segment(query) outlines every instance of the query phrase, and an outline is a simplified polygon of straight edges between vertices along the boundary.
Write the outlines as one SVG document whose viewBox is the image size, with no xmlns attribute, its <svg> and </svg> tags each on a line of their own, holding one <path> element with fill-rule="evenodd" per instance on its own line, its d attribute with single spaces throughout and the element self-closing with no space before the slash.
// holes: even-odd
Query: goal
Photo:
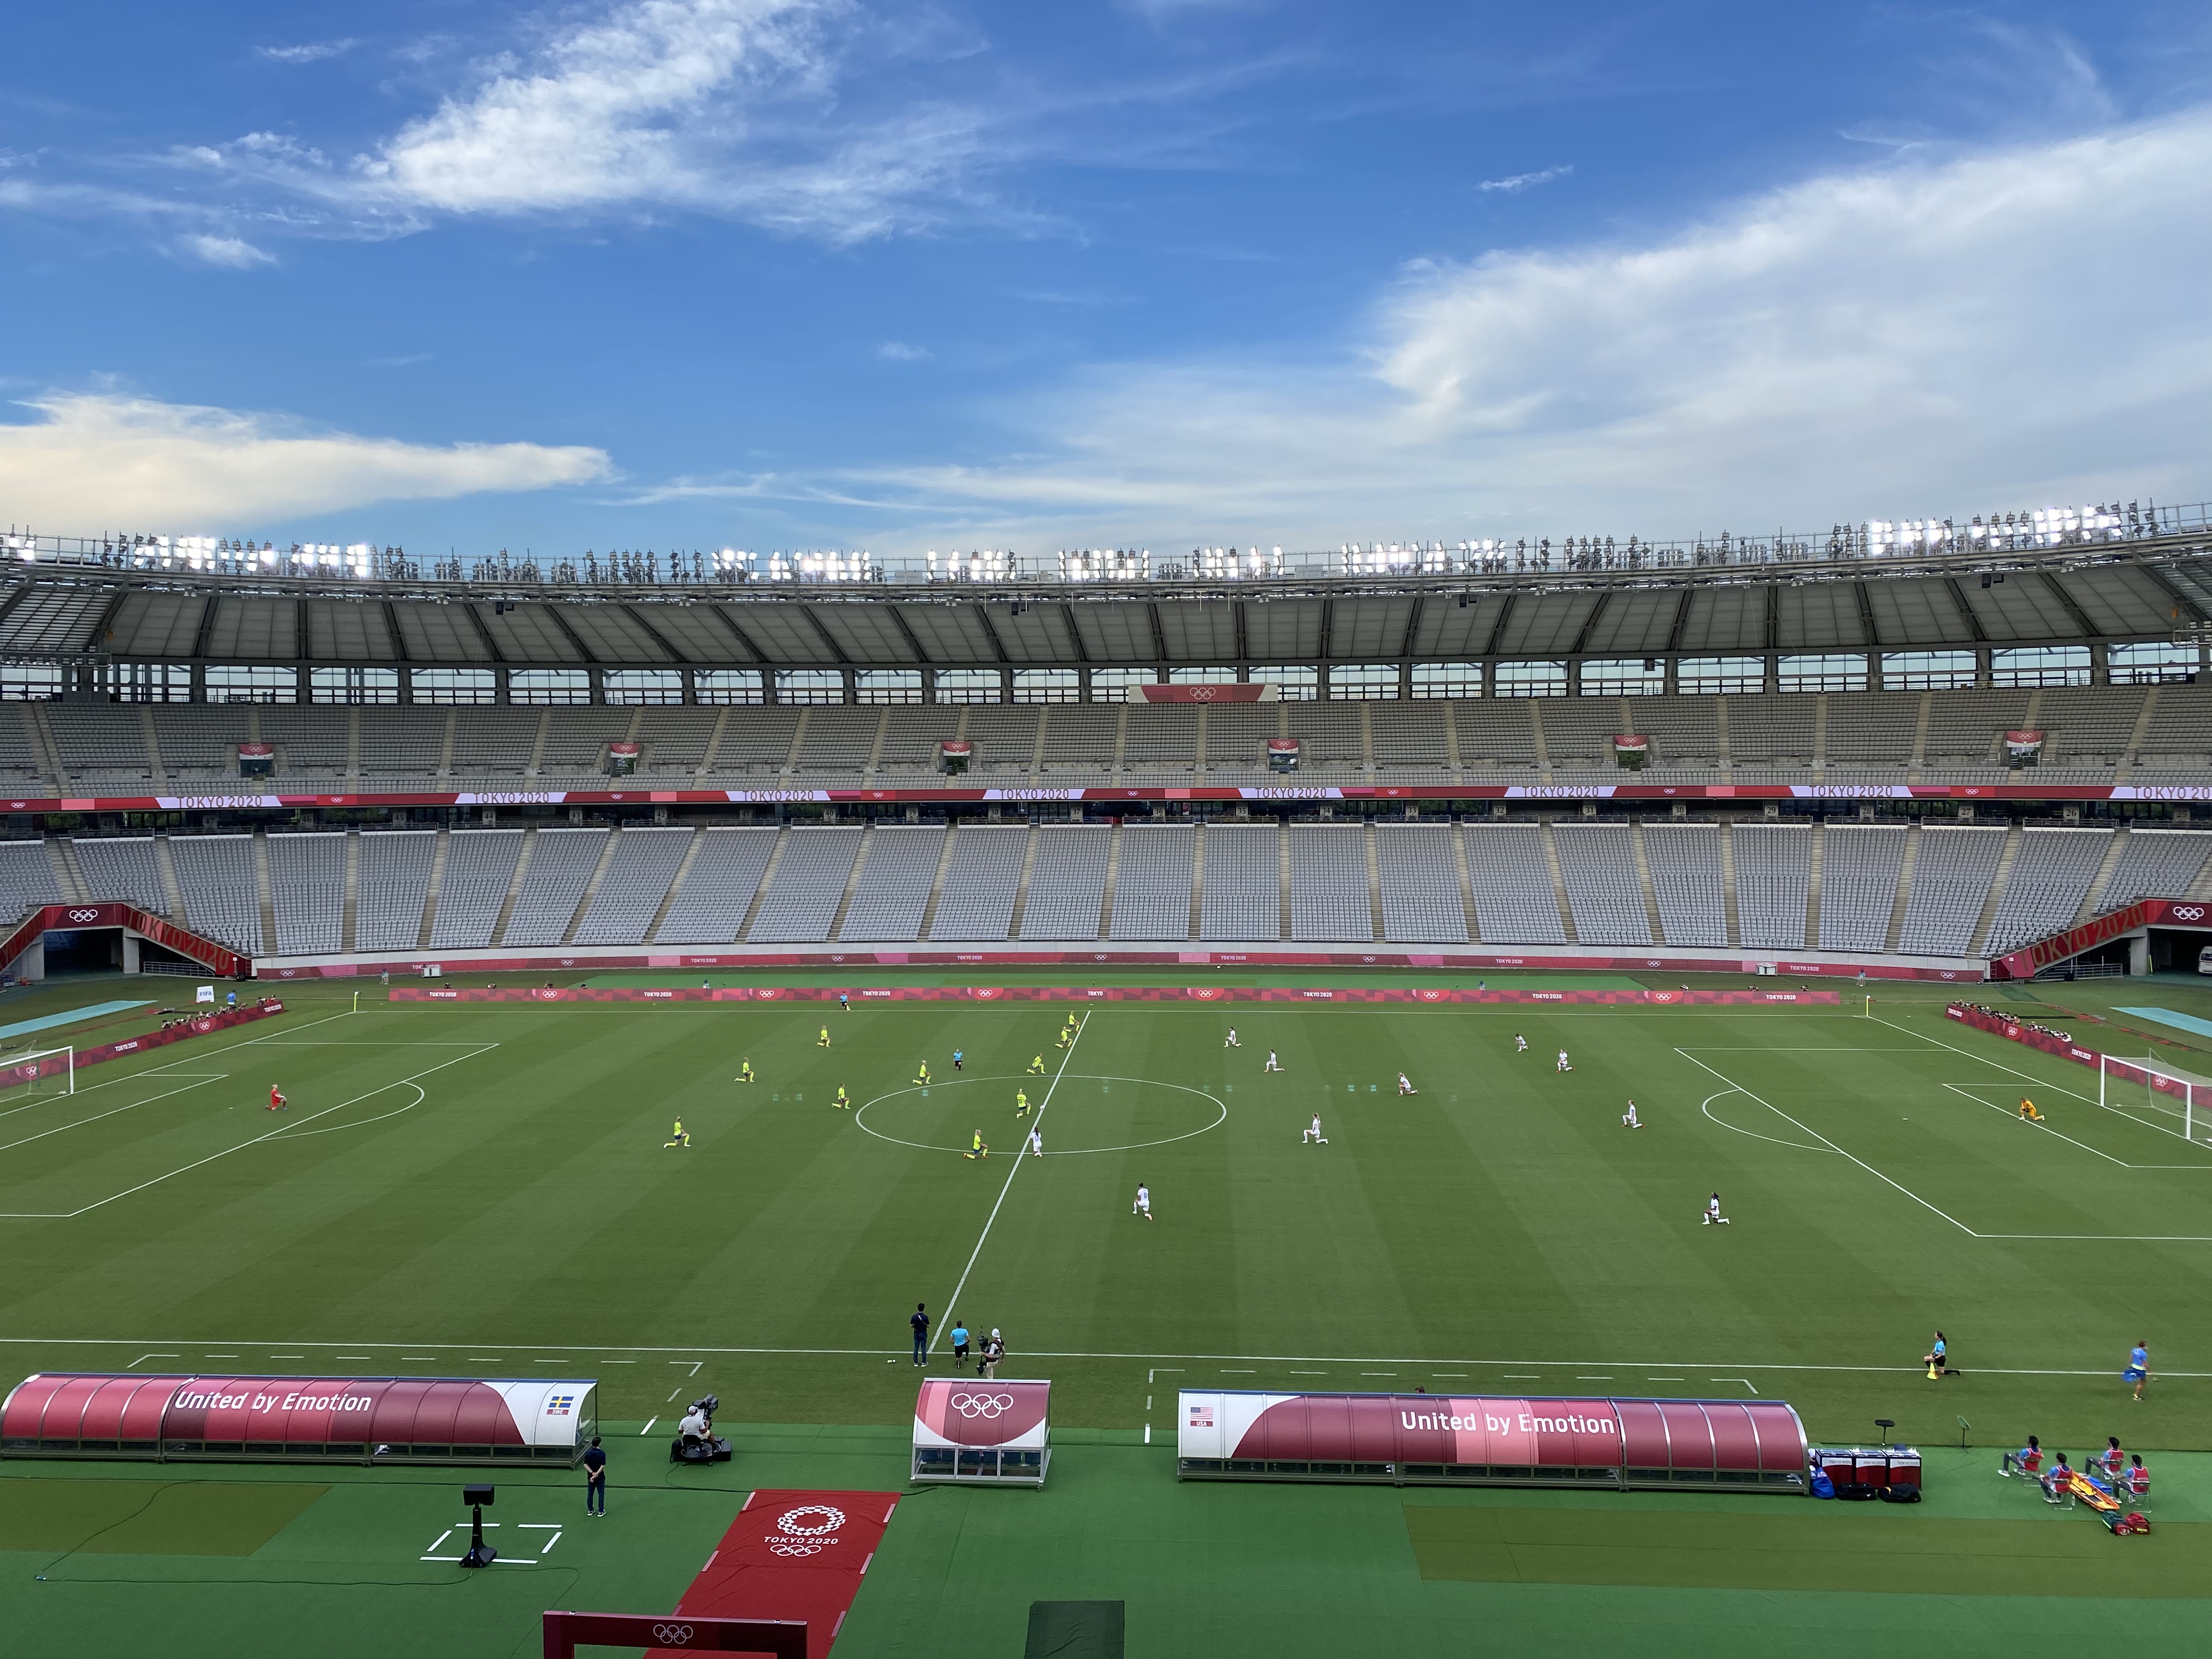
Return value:
<svg viewBox="0 0 2212 1659">
<path fill-rule="evenodd" d="M 75 1053 L 72 1046 L 14 1053 L 0 1053 L 0 1092 L 14 1105 L 39 1097 L 71 1095 L 75 1092 Z"/>
<path fill-rule="evenodd" d="M 2152 1127 L 2212 1146 L 2212 1118 L 2206 1109 L 2212 1108 L 2212 1081 L 2179 1070 L 2151 1056 L 2135 1057 L 2100 1054 L 2099 1106 L 2124 1112 Z"/>
</svg>

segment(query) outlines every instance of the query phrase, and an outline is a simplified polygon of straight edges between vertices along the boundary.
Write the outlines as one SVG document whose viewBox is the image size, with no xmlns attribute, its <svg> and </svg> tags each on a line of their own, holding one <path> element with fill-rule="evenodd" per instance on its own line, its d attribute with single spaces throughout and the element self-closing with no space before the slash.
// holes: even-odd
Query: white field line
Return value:
<svg viewBox="0 0 2212 1659">
<path fill-rule="evenodd" d="M 72 1094 L 80 1095 L 153 1077 L 181 1075 L 190 1077 L 194 1073 L 175 1072 L 173 1068 L 200 1061 L 215 1054 L 227 1054 L 240 1048 L 276 1042 L 279 1039 L 274 1035 L 202 1048 L 164 1060 L 144 1069 L 108 1078 L 76 1088 Z M 46 1096 L 18 1107 L 0 1110 L 0 1117 L 9 1116 L 72 1097 L 69 1096 Z M 303 1030 L 333 1019 L 351 1017 L 348 1012 L 323 1017 L 295 1029 Z M 457 1046 L 442 1044 L 424 1046 Z"/>
<path fill-rule="evenodd" d="M 1696 1059 L 1690 1051 L 1676 1047 L 1674 1052 L 1744 1096 L 1757 1102 L 1857 1166 L 1918 1205 L 1947 1221 L 1972 1237 L 1984 1241 L 2091 1243 L 2212 1243 L 2212 1235 L 2069 1235 L 1981 1232 L 1964 1223 L 1877 1169 L 1844 1150 L 1826 1136 L 1746 1089 L 1720 1072 Z M 1972 1060 L 1980 1058 L 1963 1050 L 1954 1050 Z M 2071 1092 L 2060 1088 L 2051 1091 L 2061 1093 Z M 1940 1044 L 1948 1048 L 1953 1045 Z"/>
<path fill-rule="evenodd" d="M 0 1219 L 37 1218 L 74 1218 L 252 1146 L 284 1136 L 289 1131 L 396 1088 L 415 1083 L 417 1079 L 499 1046 L 493 1044 L 453 1058 L 407 1077 L 383 1085 L 286 1124 L 72 1211 L 58 1212 L 0 1212 Z"/>
<path fill-rule="evenodd" d="M 1925 1369 L 1915 1364 L 1884 1365 L 1728 1360 L 1556 1359 L 1434 1356 L 1183 1353 L 1024 1350 L 1028 1358 L 1133 1361 L 1150 1364 L 1160 1374 L 1173 1369 L 1165 1361 L 1300 1364 L 1496 1367 L 1534 1364 L 1543 1370 L 1571 1370 L 1594 1364 L 1631 1372 L 1661 1363 L 1687 1376 L 1721 1364 L 1734 1371 L 1893 1375 L 1917 1375 Z M 824 1357 L 906 1355 L 908 1347 L 684 1346 L 679 1348 L 656 1346 L 459 1343 L 446 1345 L 450 1352 L 469 1346 L 491 1346 L 582 1354 L 604 1354 L 610 1350 L 648 1354 L 679 1353 L 738 1356 L 793 1353 Z M 2023 1368 L 1976 1365 L 1977 1375 L 2108 1378 L 2116 1375 L 2110 1364 L 2085 1368 Z M 99 1346 L 134 1347 L 149 1339 L 0 1337 L 0 1346 Z M 289 1345 L 305 1349 L 431 1347 L 429 1343 L 378 1342 L 359 1339 L 325 1341 L 295 1339 Z M 2170 1378 L 2212 1378 L 2212 1373 L 2160 1369 L 2156 1375 Z M 233 1338 L 226 1342 L 241 1350 L 266 1350 L 275 1344 Z M 210 1340 L 171 1338 L 183 1352 L 203 1348 Z M 143 1357 L 176 1357 L 167 1350 Z"/>
<path fill-rule="evenodd" d="M 964 1287 L 1015 1178 L 1019 1175 L 1024 1161 L 1018 1149 L 1013 1155 L 1013 1163 L 951 1297 L 941 1305 L 941 1320 L 932 1327 L 932 1335 L 924 1357 L 933 1354 L 945 1328 L 942 1321 L 951 1318 L 957 1310 L 958 1297 Z M 1031 1117 L 1031 1132 L 1039 1128 L 1059 1082 L 1063 1079 L 1086 1030 L 1089 1015 L 1086 1012 L 1079 1023 L 1074 1038 L 1070 1042 L 1059 1066 Z"/>
<path fill-rule="evenodd" d="M 1774 1113 L 1893 1188 L 1971 1237 L 1980 1237 L 1972 1228 L 1846 1151 L 1830 1139 L 1698 1059 L 1686 1050 L 1678 1048 L 1674 1051 L 1692 1063 Z"/>
<path fill-rule="evenodd" d="M 9 1151 L 73 1128 L 98 1121 L 206 1085 L 210 1082 L 226 1079 L 229 1074 L 213 1074 L 183 1084 L 180 1087 L 149 1096 L 146 1098 L 31 1134 L 16 1140 L 0 1144 L 0 1152 Z"/>
</svg>

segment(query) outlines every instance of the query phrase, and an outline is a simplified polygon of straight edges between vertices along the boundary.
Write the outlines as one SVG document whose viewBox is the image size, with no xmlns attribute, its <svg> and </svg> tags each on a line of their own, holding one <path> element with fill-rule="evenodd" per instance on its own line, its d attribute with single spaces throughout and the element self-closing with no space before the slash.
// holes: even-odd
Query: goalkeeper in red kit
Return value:
<svg viewBox="0 0 2212 1659">
<path fill-rule="evenodd" d="M 270 1091 L 268 1109 L 274 1111 L 282 1110 L 288 1103 L 286 1097 L 276 1086 L 272 1085 Z"/>
</svg>

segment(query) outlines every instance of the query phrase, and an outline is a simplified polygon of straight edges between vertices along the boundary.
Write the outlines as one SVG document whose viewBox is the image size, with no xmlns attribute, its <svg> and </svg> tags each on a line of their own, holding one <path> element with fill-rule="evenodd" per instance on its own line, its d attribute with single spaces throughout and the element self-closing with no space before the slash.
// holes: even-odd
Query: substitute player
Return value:
<svg viewBox="0 0 2212 1659">
<path fill-rule="evenodd" d="M 283 1109 L 288 1103 L 286 1097 L 275 1085 L 270 1087 L 268 1110 L 274 1111 Z"/>
<path fill-rule="evenodd" d="M 674 1122 L 672 1133 L 672 1139 L 665 1144 L 664 1149 L 679 1147 L 688 1150 L 690 1146 L 690 1139 L 679 1117 Z"/>
<path fill-rule="evenodd" d="M 1148 1222 L 1152 1218 L 1148 1187 L 1141 1181 L 1137 1188 L 1132 1213 L 1141 1214 Z"/>
<path fill-rule="evenodd" d="M 1322 1121 L 1316 1113 L 1313 1117 L 1308 1129 L 1302 1136 L 1302 1144 L 1328 1145 L 1328 1140 L 1322 1132 Z"/>
</svg>

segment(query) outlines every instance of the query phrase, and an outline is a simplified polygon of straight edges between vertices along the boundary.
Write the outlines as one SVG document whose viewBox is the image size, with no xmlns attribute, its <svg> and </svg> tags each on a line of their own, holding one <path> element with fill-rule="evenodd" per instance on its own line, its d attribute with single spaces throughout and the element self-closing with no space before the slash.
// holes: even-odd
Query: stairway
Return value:
<svg viewBox="0 0 2212 1659">
<path fill-rule="evenodd" d="M 1650 936 L 1655 945 L 1665 944 L 1663 927 L 1644 841 L 1643 823 L 1639 820 L 1632 826 L 1632 840 L 1635 866 L 1646 912 Z"/>
<path fill-rule="evenodd" d="M 1033 823 L 1026 840 L 1015 901 L 1009 920 L 1007 938 L 1018 940 L 1024 914 L 1036 851 L 1038 844 L 1038 831 Z"/>
<path fill-rule="evenodd" d="M 1565 890 L 1563 872 L 1559 858 L 1551 820 L 1547 817 L 1540 825 L 1540 836 L 1565 940 L 1569 942 L 1578 942 L 1571 905 Z"/>
<path fill-rule="evenodd" d="M 1721 843 L 1723 886 L 1725 939 L 1729 945 L 1741 947 L 1741 935 L 1733 854 L 1733 822 L 1721 825 Z"/>
<path fill-rule="evenodd" d="M 437 832 L 430 879 L 426 893 L 423 913 L 418 934 L 417 949 L 428 948 L 439 902 L 450 843 L 450 831 L 442 829 Z"/>
<path fill-rule="evenodd" d="M 776 875 L 783 853 L 791 842 L 792 831 L 787 828 L 780 832 L 751 902 L 732 942 L 744 939 L 758 915 Z"/>
<path fill-rule="evenodd" d="M 833 940 L 839 939 L 848 910 L 874 847 L 874 827 L 871 824 L 864 828 L 860 843 L 839 901 L 830 923 L 826 939 Z"/>
<path fill-rule="evenodd" d="M 510 882 L 489 937 L 489 942 L 495 945 L 502 940 L 505 928 L 510 920 L 536 846 L 536 831 L 534 828 L 526 831 Z"/>
<path fill-rule="evenodd" d="M 346 837 L 341 948 L 349 951 L 356 948 L 359 884 L 360 838 L 358 831 L 348 831 Z"/>
<path fill-rule="evenodd" d="M 667 890 L 641 936 L 642 941 L 650 942 L 656 939 L 658 931 L 689 876 L 692 866 L 707 837 L 696 830 Z"/>
<path fill-rule="evenodd" d="M 1967 955 L 1980 956 L 2010 874 L 2023 842 L 2023 831 L 2015 824 L 2008 829 L 2000 860 L 1972 934 Z"/>
<path fill-rule="evenodd" d="M 1825 848 L 1825 823 L 1815 823 L 1811 828 L 1808 898 L 1805 939 L 1808 948 L 1817 948 L 1819 944 L 1823 861 Z"/>
<path fill-rule="evenodd" d="M 1897 951 L 1900 941 L 1902 927 L 1909 902 L 1922 833 L 1917 824 L 1909 828 L 1892 915 L 1884 939 L 1884 950 L 1892 953 Z"/>
<path fill-rule="evenodd" d="M 622 832 L 617 829 L 608 833 L 600 859 L 562 936 L 563 945 L 573 942 L 576 930 L 590 906 L 615 859 Z"/>
<path fill-rule="evenodd" d="M 917 939 L 928 939 L 939 905 L 958 830 L 957 823 L 949 823 L 939 863 L 933 875 L 930 893 L 917 929 Z"/>
</svg>

